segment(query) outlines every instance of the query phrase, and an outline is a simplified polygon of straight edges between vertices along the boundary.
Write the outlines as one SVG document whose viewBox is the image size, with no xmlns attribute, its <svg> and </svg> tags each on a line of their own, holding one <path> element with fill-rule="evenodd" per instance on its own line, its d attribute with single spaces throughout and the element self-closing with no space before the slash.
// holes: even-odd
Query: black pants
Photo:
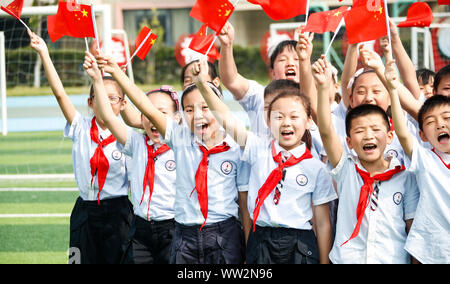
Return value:
<svg viewBox="0 0 450 284">
<path fill-rule="evenodd" d="M 119 263 L 130 262 L 131 255 L 126 254 L 126 242 L 130 232 L 130 228 L 133 218 L 133 214 L 132 205 L 127 196 L 102 200 L 99 205 L 97 201 L 83 201 L 79 196 L 73 209 L 70 219 L 70 248 L 69 263 L 80 263 L 84 264 L 97 263 Z"/>
<path fill-rule="evenodd" d="M 255 232 L 251 228 L 248 243 L 246 264 L 316 264 L 319 260 L 319 255 L 316 238 L 312 230 L 302 230 L 286 228 L 280 228 L 256 226 Z"/>
<path fill-rule="evenodd" d="M 186 226 L 175 222 L 175 233 L 170 254 L 170 263 L 175 264 L 242 264 L 245 258 L 244 239 L 243 231 L 239 221 L 232 217 L 224 221 L 209 225 L 205 225 L 200 231 L 200 226 Z"/>
<path fill-rule="evenodd" d="M 133 226 L 132 233 L 133 236 L 131 242 L 133 253 L 133 259 L 135 264 L 168 264 L 169 260 L 170 250 L 174 232 L 175 222 L 173 219 L 161 221 L 148 221 L 138 216 L 135 216 L 135 226 Z"/>
</svg>

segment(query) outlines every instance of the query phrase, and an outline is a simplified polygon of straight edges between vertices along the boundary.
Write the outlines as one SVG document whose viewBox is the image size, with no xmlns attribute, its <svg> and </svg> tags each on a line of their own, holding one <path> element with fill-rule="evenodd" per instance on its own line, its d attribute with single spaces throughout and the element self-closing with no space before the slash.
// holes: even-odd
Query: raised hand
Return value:
<svg viewBox="0 0 450 284">
<path fill-rule="evenodd" d="M 359 52 L 362 63 L 365 67 L 370 68 L 376 70 L 382 70 L 384 67 L 381 57 L 374 51 L 369 49 L 366 49 L 362 44 L 359 49 Z"/>
<path fill-rule="evenodd" d="M 325 55 L 322 55 L 312 66 L 313 76 L 319 88 L 325 89 L 329 88 L 332 78 L 332 72 L 329 64 L 327 59 Z"/>
<path fill-rule="evenodd" d="M 86 51 L 85 54 L 85 60 L 83 64 L 83 67 L 86 72 L 91 78 L 95 80 L 95 79 L 102 78 L 102 75 L 98 65 L 95 58 L 90 52 Z"/>
<path fill-rule="evenodd" d="M 222 29 L 218 37 L 222 45 L 228 46 L 232 46 L 234 41 L 234 33 L 235 35 L 234 27 L 228 22 L 227 22 Z"/>
<path fill-rule="evenodd" d="M 393 90 L 397 89 L 400 83 L 399 80 L 399 78 L 396 67 L 395 60 L 391 60 L 386 63 L 385 74 L 385 76 L 387 84 L 387 86 L 390 91 Z"/>
<path fill-rule="evenodd" d="M 99 50 L 97 50 L 97 52 L 95 56 L 95 59 L 99 69 L 103 70 L 105 72 L 112 74 L 117 71 L 123 70 L 121 71 L 125 72 L 126 68 L 125 70 L 120 68 L 113 58 L 104 54 Z"/>
<path fill-rule="evenodd" d="M 28 33 L 30 37 L 31 43 L 30 41 L 30 46 L 39 53 L 41 54 L 45 52 L 46 53 L 48 53 L 48 49 L 46 44 L 44 40 L 40 37 L 30 30 L 27 30 Z"/>
<path fill-rule="evenodd" d="M 191 68 L 192 68 L 192 73 L 194 77 L 193 79 L 194 83 L 205 82 L 208 80 L 208 64 L 206 59 L 205 58 L 201 58 L 199 62 L 194 63 Z"/>
<path fill-rule="evenodd" d="M 294 38 L 295 37 L 296 39 L 298 35 L 298 42 L 296 48 L 297 53 L 301 62 L 302 61 L 310 60 L 312 53 L 313 49 L 313 45 L 312 42 L 314 38 L 314 33 L 307 32 L 303 32 L 304 26 L 301 26 L 296 29 Z"/>
</svg>

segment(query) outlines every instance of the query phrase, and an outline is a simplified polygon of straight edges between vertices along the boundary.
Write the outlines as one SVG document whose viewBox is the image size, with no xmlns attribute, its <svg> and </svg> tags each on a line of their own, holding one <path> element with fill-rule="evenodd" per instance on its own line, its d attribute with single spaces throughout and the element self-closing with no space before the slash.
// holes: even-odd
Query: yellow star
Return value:
<svg viewBox="0 0 450 284">
<path fill-rule="evenodd" d="M 227 10 L 226 9 L 225 14 L 226 17 L 230 15 L 231 11 L 232 10 Z"/>
<path fill-rule="evenodd" d="M 154 39 L 152 39 L 151 42 L 152 46 L 154 44 L 156 40 Z"/>
<path fill-rule="evenodd" d="M 379 10 L 378 10 L 381 15 L 383 11 L 383 10 L 384 9 L 380 6 Z"/>
<path fill-rule="evenodd" d="M 338 12 L 334 13 L 334 17 L 335 15 L 336 17 L 340 15 L 341 13 L 341 11 L 336 11 Z"/>
<path fill-rule="evenodd" d="M 88 16 L 88 12 L 84 9 L 81 11 L 83 15 L 83 17 L 87 17 Z"/>
</svg>

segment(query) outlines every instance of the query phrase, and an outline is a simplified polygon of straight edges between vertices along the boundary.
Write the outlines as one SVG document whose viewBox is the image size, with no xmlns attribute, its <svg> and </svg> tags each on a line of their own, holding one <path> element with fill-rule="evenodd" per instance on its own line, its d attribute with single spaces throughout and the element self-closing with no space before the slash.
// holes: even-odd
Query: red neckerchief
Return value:
<svg viewBox="0 0 450 284">
<path fill-rule="evenodd" d="M 445 166 L 449 169 L 450 169 L 450 164 L 446 164 L 442 158 L 435 150 L 435 148 L 432 149 L 432 150 L 439 158 Z"/>
<path fill-rule="evenodd" d="M 165 144 L 161 145 L 155 152 L 154 149 L 154 145 L 148 145 L 149 138 L 150 137 L 146 136 L 146 144 L 148 156 L 148 159 L 144 176 L 143 185 L 143 193 L 142 198 L 140 203 L 141 205 L 144 198 L 146 189 L 148 184 L 150 192 L 148 204 L 147 216 L 147 220 L 149 220 L 149 217 L 150 203 L 153 192 L 154 185 L 155 165 L 155 158 L 160 155 L 170 150 L 170 147 Z"/>
<path fill-rule="evenodd" d="M 208 198 L 207 181 L 208 159 L 208 155 L 215 154 L 227 151 L 231 148 L 224 141 L 223 144 L 215 147 L 208 151 L 203 145 L 198 145 L 203 154 L 203 156 L 196 173 L 195 178 L 195 188 L 192 190 L 191 195 L 196 189 L 201 211 L 203 216 L 204 216 L 205 220 L 200 229 L 202 229 L 206 222 L 208 211 Z"/>
<path fill-rule="evenodd" d="M 275 148 L 273 140 L 272 145 L 272 155 L 274 160 L 279 166 L 273 170 L 268 177 L 265 182 L 262 186 L 258 191 L 258 195 L 255 201 L 255 208 L 253 214 L 253 231 L 255 231 L 255 227 L 257 219 L 259 215 L 260 209 L 264 201 L 267 197 L 274 189 L 278 183 L 282 180 L 283 174 L 283 168 L 290 167 L 300 162 L 305 159 L 309 159 L 313 157 L 307 147 L 304 154 L 300 157 L 296 159 L 294 155 L 291 155 L 289 159 L 283 163 L 282 160 L 281 150 L 277 155 Z"/>
<path fill-rule="evenodd" d="M 348 242 L 359 234 L 360 228 L 365 211 L 367 207 L 370 202 L 370 198 L 373 191 L 373 183 L 376 181 L 386 181 L 392 178 L 392 176 L 404 170 L 405 170 L 405 166 L 401 165 L 402 166 L 397 166 L 393 169 L 380 174 L 374 175 L 376 176 L 371 177 L 369 173 L 358 168 L 358 167 L 355 163 L 355 168 L 360 175 L 363 180 L 364 184 L 361 188 L 360 193 L 357 209 L 356 208 L 357 223 L 351 236 L 348 240 L 344 242 L 341 246 Z"/>
<path fill-rule="evenodd" d="M 90 159 L 91 175 L 92 176 L 91 181 L 91 186 L 92 188 L 93 179 L 96 173 L 98 177 L 99 190 L 98 195 L 98 204 L 100 204 L 100 200 L 99 196 L 105 183 L 107 174 L 109 169 L 109 163 L 103 151 L 103 147 L 104 147 L 111 143 L 116 141 L 115 137 L 112 135 L 101 141 L 99 139 L 99 135 L 98 128 L 95 121 L 95 116 L 91 122 L 90 135 L 92 141 L 98 144 L 94 154 Z"/>
</svg>

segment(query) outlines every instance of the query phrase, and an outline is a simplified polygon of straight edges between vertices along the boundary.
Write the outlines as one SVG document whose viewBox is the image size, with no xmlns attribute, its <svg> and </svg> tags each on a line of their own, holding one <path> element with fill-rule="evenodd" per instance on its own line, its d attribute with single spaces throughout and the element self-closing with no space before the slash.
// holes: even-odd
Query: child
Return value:
<svg viewBox="0 0 450 284">
<path fill-rule="evenodd" d="M 246 190 L 248 182 L 248 174 L 240 159 L 240 148 L 233 140 L 222 131 L 195 86 L 188 87 L 183 93 L 181 100 L 181 104 L 186 124 L 180 125 L 157 109 L 139 88 L 131 82 L 115 63 L 109 60 L 100 65 L 118 81 L 138 109 L 147 117 L 157 130 L 165 139 L 174 152 L 175 161 L 177 165 L 176 178 L 176 192 L 174 208 L 175 212 L 175 232 L 171 249 L 169 262 L 178 264 L 197 263 L 205 264 L 212 263 L 232 263 L 237 264 L 243 262 L 243 248 L 244 242 L 242 229 L 238 221 L 238 191 Z M 245 204 L 239 191 L 241 214 L 245 217 Z M 220 91 L 211 83 L 220 97 Z M 241 225 L 246 226 L 245 222 Z"/>
<path fill-rule="evenodd" d="M 135 217 L 135 230 L 132 241 L 133 258 L 135 264 L 167 264 L 169 260 L 169 252 L 174 230 L 174 211 L 176 179 L 176 165 L 173 152 L 162 140 L 154 125 L 142 114 L 141 118 L 146 134 L 142 134 L 129 128 L 113 114 L 107 100 L 106 94 L 103 87 L 101 75 L 94 58 L 91 54 L 87 54 L 84 67 L 93 80 L 97 95 L 97 105 L 100 116 L 106 124 L 123 148 L 122 152 L 130 157 L 129 165 L 129 179 L 131 183 L 131 188 Z M 146 94 L 154 106 L 160 111 L 180 123 L 180 117 L 178 113 L 178 94 L 167 85 L 159 89 L 151 91 Z M 105 68 L 106 72 L 111 71 Z"/>
<path fill-rule="evenodd" d="M 387 144 L 391 142 L 393 137 L 388 118 L 384 110 L 378 106 L 369 104 L 363 104 L 349 111 L 346 118 L 347 143 L 349 148 L 355 150 L 356 156 L 346 152 L 331 122 L 330 109 L 328 94 L 331 72 L 326 59 L 323 55 L 313 66 L 313 74 L 318 86 L 318 126 L 332 171 L 332 175 L 337 184 L 339 199 L 336 234 L 335 241 L 329 259 L 334 263 L 409 263 L 409 256 L 403 248 L 406 240 L 406 233 L 411 225 L 418 198 L 418 192 L 414 175 L 404 170 L 404 166 L 394 157 L 384 158 L 384 151 Z"/>
<path fill-rule="evenodd" d="M 64 136 L 72 139 L 74 143 L 72 152 L 75 177 L 80 193 L 70 218 L 70 247 L 80 249 L 80 263 L 116 263 L 128 261 L 129 255 L 125 255 L 125 246 L 133 217 L 132 206 L 128 198 L 128 189 L 129 185 L 125 158 L 120 151 L 116 141 L 96 111 L 96 95 L 92 87 L 88 101 L 89 107 L 94 110 L 95 118 L 86 118 L 81 116 L 74 107 L 66 93 L 50 58 L 46 44 L 41 38 L 28 30 L 31 40 L 31 47 L 37 51 L 42 60 L 46 74 L 53 92 L 67 121 Z M 124 107 L 123 92 L 112 78 L 105 78 L 104 87 L 107 91 L 113 115 L 117 116 Z"/>
<path fill-rule="evenodd" d="M 182 68 L 181 75 L 181 83 L 183 87 L 183 91 L 187 87 L 193 83 L 193 76 L 191 72 L 192 67 L 190 66 L 195 63 L 199 61 L 200 60 L 193 60 L 187 64 Z M 220 83 L 221 83 L 217 73 L 216 68 L 214 64 L 208 61 L 209 71 L 209 76 L 208 81 L 213 83 L 216 87 L 220 89 Z"/>
<path fill-rule="evenodd" d="M 266 136 L 258 137 L 251 132 L 246 131 L 245 126 L 234 120 L 229 109 L 214 93 L 203 77 L 207 74 L 207 66 L 204 60 L 194 67 L 193 75 L 198 75 L 194 81 L 218 120 L 228 132 L 244 149 L 243 159 L 251 165 L 248 196 L 249 210 L 253 220 L 253 228 L 250 232 L 247 251 L 247 263 L 318 263 L 328 263 L 328 254 L 330 247 L 330 226 L 328 202 L 336 198 L 330 178 L 321 162 L 313 158 L 309 150 L 311 141 L 304 141 L 305 135 L 311 123 L 310 110 L 308 100 L 298 89 L 284 92 L 277 96 L 271 103 L 268 110 L 268 124 L 275 139 Z M 312 230 L 311 220 L 313 220 L 317 239 Z"/>
<path fill-rule="evenodd" d="M 435 72 L 432 71 L 424 68 L 417 70 L 416 73 L 417 80 L 419 84 L 421 92 L 421 100 L 424 101 L 429 98 L 433 95 L 433 90 L 434 82 Z"/>
<path fill-rule="evenodd" d="M 408 131 L 398 97 L 399 80 L 396 73 L 394 61 L 389 59 L 386 70 L 386 78 L 392 102 L 392 110 L 395 129 L 406 154 L 411 160 L 410 170 L 415 173 L 420 190 L 420 199 L 412 227 L 409 233 L 405 248 L 412 256 L 422 263 L 450 263 L 450 235 L 449 231 L 450 225 L 450 208 L 448 204 L 450 197 L 450 178 L 450 98 L 440 95 L 431 96 L 420 108 L 418 116 L 421 139 L 428 142 L 435 148 L 430 150 L 421 146 Z"/>
<path fill-rule="evenodd" d="M 434 94 L 439 94 L 445 96 L 450 97 L 450 65 L 447 65 L 439 70 L 436 74 L 435 78 L 434 79 Z"/>
</svg>

